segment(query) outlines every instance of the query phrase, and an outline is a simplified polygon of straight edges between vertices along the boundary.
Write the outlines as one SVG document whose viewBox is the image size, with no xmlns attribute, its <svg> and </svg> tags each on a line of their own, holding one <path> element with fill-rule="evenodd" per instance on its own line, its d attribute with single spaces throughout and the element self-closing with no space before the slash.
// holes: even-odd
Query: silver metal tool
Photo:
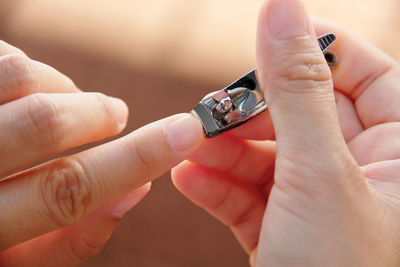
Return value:
<svg viewBox="0 0 400 267">
<path fill-rule="evenodd" d="M 197 104 L 191 112 L 202 125 L 205 136 L 209 138 L 214 137 L 222 133 L 240 125 L 264 111 L 268 108 L 256 77 L 256 72 L 253 70 L 239 79 L 229 86 L 206 97 Z M 333 33 L 329 33 L 318 37 L 318 40 L 322 53 L 337 39 Z"/>
</svg>

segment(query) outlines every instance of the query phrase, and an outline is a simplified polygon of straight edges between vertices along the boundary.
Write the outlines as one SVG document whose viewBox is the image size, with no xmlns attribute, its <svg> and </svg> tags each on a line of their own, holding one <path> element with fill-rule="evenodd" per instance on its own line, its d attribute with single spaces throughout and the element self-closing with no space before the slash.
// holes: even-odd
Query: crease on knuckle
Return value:
<svg viewBox="0 0 400 267">
<path fill-rule="evenodd" d="M 231 227 L 236 228 L 237 228 L 242 225 L 249 221 L 252 217 L 253 214 L 257 207 L 257 205 L 251 205 L 248 207 L 243 211 L 235 217 L 231 224 Z"/>
<path fill-rule="evenodd" d="M 116 129 L 117 124 L 115 118 L 116 116 L 113 107 L 113 105 L 110 100 L 107 96 L 101 93 L 94 93 L 95 98 L 96 96 L 97 101 L 99 104 L 99 111 L 102 115 L 104 119 L 109 125 L 111 127 L 115 127 Z"/>
<path fill-rule="evenodd" d="M 226 204 L 228 200 L 232 193 L 232 188 L 233 187 L 229 186 L 223 195 L 221 195 L 220 199 L 208 207 L 204 207 L 212 212 L 216 212 L 217 213 L 220 208 Z M 222 222 L 226 225 L 230 225 L 232 223 L 229 221 L 224 221 Z"/>
<path fill-rule="evenodd" d="M 230 160 L 232 160 L 231 164 L 229 164 L 227 168 L 222 171 L 224 171 L 228 172 L 235 173 L 235 168 L 238 168 L 239 164 L 237 164 L 241 161 L 248 151 L 247 150 L 249 149 L 245 142 L 239 142 L 236 140 L 235 139 L 235 144 L 236 142 L 238 147 L 239 145 L 238 153 L 235 154 L 230 157 Z"/>
<path fill-rule="evenodd" d="M 133 155 L 136 155 L 135 159 L 136 158 L 138 162 L 136 163 L 138 167 L 142 170 L 143 170 L 143 173 L 149 173 L 150 170 L 152 170 L 152 166 L 154 161 L 151 157 L 149 152 L 143 146 L 141 142 L 138 142 L 137 138 L 133 138 L 132 140 L 132 147 Z"/>
<path fill-rule="evenodd" d="M 64 227 L 75 223 L 84 218 L 87 214 L 87 210 L 91 197 L 91 187 L 90 180 L 83 167 L 77 159 L 59 159 L 54 162 L 47 173 L 42 177 L 40 187 L 43 200 L 48 212 L 49 219 L 58 226 Z"/>
<path fill-rule="evenodd" d="M 25 147 L 43 148 L 50 144 L 56 149 L 63 139 L 63 131 L 62 110 L 59 110 L 53 102 L 42 94 L 33 94 L 28 97 L 27 102 L 27 107 L 21 118 L 24 123 L 19 124 L 17 131 L 21 136 L 20 140 L 23 142 Z"/>
<path fill-rule="evenodd" d="M 2 89 L 14 95 L 22 95 L 32 91 L 35 89 L 40 88 L 40 81 L 36 76 L 33 69 L 31 64 L 30 59 L 23 55 L 17 54 L 12 54 L 3 57 L 0 61 L 0 72 L 3 73 L 6 79 L 6 82 Z"/>
<path fill-rule="evenodd" d="M 288 53 L 283 56 L 284 60 L 280 62 L 277 68 L 277 75 L 280 79 L 278 80 L 282 89 L 290 91 L 298 91 L 298 89 L 302 89 L 306 90 L 310 88 L 318 88 L 330 86 L 332 83 L 330 70 L 326 62 L 319 51 L 310 51 L 312 52 L 294 53 Z"/>
</svg>

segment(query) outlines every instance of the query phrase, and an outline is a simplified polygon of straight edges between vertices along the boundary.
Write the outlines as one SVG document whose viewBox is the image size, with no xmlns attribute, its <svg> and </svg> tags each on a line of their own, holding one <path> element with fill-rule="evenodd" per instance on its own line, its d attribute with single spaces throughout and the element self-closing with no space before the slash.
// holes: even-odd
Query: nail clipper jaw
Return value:
<svg viewBox="0 0 400 267">
<path fill-rule="evenodd" d="M 257 80 L 255 70 L 253 70 L 229 86 L 205 98 L 199 102 L 191 112 L 202 125 L 205 136 L 211 138 L 240 125 L 246 122 L 264 111 L 268 108 Z M 318 40 L 320 47 L 323 52 L 336 40 L 335 34 L 329 33 L 318 38 Z"/>
<path fill-rule="evenodd" d="M 255 71 L 252 71 L 231 85 L 203 99 L 194 109 L 191 113 L 201 122 L 206 137 L 214 137 L 245 122 L 263 111 L 267 108 L 263 96 L 256 79 Z"/>
</svg>

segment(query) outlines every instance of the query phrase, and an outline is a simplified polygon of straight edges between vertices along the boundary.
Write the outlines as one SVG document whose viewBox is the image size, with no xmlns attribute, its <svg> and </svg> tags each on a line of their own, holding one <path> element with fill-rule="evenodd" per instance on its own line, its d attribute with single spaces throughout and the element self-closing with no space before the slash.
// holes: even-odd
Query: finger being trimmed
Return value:
<svg viewBox="0 0 400 267">
<path fill-rule="evenodd" d="M 77 223 L 98 208 L 162 175 L 194 152 L 203 139 L 201 125 L 188 113 L 167 118 L 143 127 L 124 137 L 114 141 L 68 157 L 58 159 L 10 177 L 0 183 L 0 209 L 4 215 L 0 215 L 0 234 L 1 238 L 0 250 L 51 231 Z"/>
<path fill-rule="evenodd" d="M 49 233 L 11 248 L 0 254 L 0 266 L 16 266 L 20 267 L 27 266 L 37 266 L 46 267 L 55 266 L 59 267 L 68 266 L 74 266 L 92 257 L 98 253 L 109 239 L 113 230 L 118 222 L 126 212 L 140 202 L 150 189 L 150 184 L 146 184 L 120 199 L 115 201 L 96 211 L 84 220 L 72 226 Z"/>
</svg>

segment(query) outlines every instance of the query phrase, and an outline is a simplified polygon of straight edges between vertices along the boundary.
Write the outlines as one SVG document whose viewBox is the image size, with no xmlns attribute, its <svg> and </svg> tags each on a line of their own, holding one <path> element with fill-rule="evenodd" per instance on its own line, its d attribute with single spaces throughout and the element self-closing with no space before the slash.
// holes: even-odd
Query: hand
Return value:
<svg viewBox="0 0 400 267">
<path fill-rule="evenodd" d="M 109 238 L 116 224 L 128 210 L 140 201 L 150 189 L 149 181 L 153 180 L 187 157 L 193 151 L 202 139 L 201 129 L 196 120 L 187 114 L 176 115 L 148 125 L 120 139 L 74 155 L 50 161 L 21 172 L 24 168 L 67 149 L 120 133 L 127 122 L 128 111 L 126 105 L 120 100 L 97 93 L 84 93 L 77 89 L 71 80 L 50 67 L 30 59 L 21 51 L 1 41 L 0 46 L 0 177 L 9 176 L 0 181 L 0 266 L 70 266 L 75 265 L 96 254 Z"/>
<path fill-rule="evenodd" d="M 334 25 L 323 21 L 314 21 L 317 34 L 334 32 L 339 38 L 331 48 L 339 54 L 340 64 L 331 73 L 317 45 L 315 34 L 302 5 L 296 0 L 269 0 L 262 8 L 259 19 L 257 38 L 257 66 L 259 79 L 269 105 L 269 111 L 230 133 L 206 141 L 190 159 L 172 170 L 173 180 L 177 188 L 193 201 L 231 228 L 237 238 L 250 257 L 251 266 L 398 266 L 400 262 L 400 162 L 399 158 L 400 108 L 400 70 L 398 64 L 377 49 L 355 38 Z M 334 94 L 332 78 L 336 89 Z"/>
</svg>

